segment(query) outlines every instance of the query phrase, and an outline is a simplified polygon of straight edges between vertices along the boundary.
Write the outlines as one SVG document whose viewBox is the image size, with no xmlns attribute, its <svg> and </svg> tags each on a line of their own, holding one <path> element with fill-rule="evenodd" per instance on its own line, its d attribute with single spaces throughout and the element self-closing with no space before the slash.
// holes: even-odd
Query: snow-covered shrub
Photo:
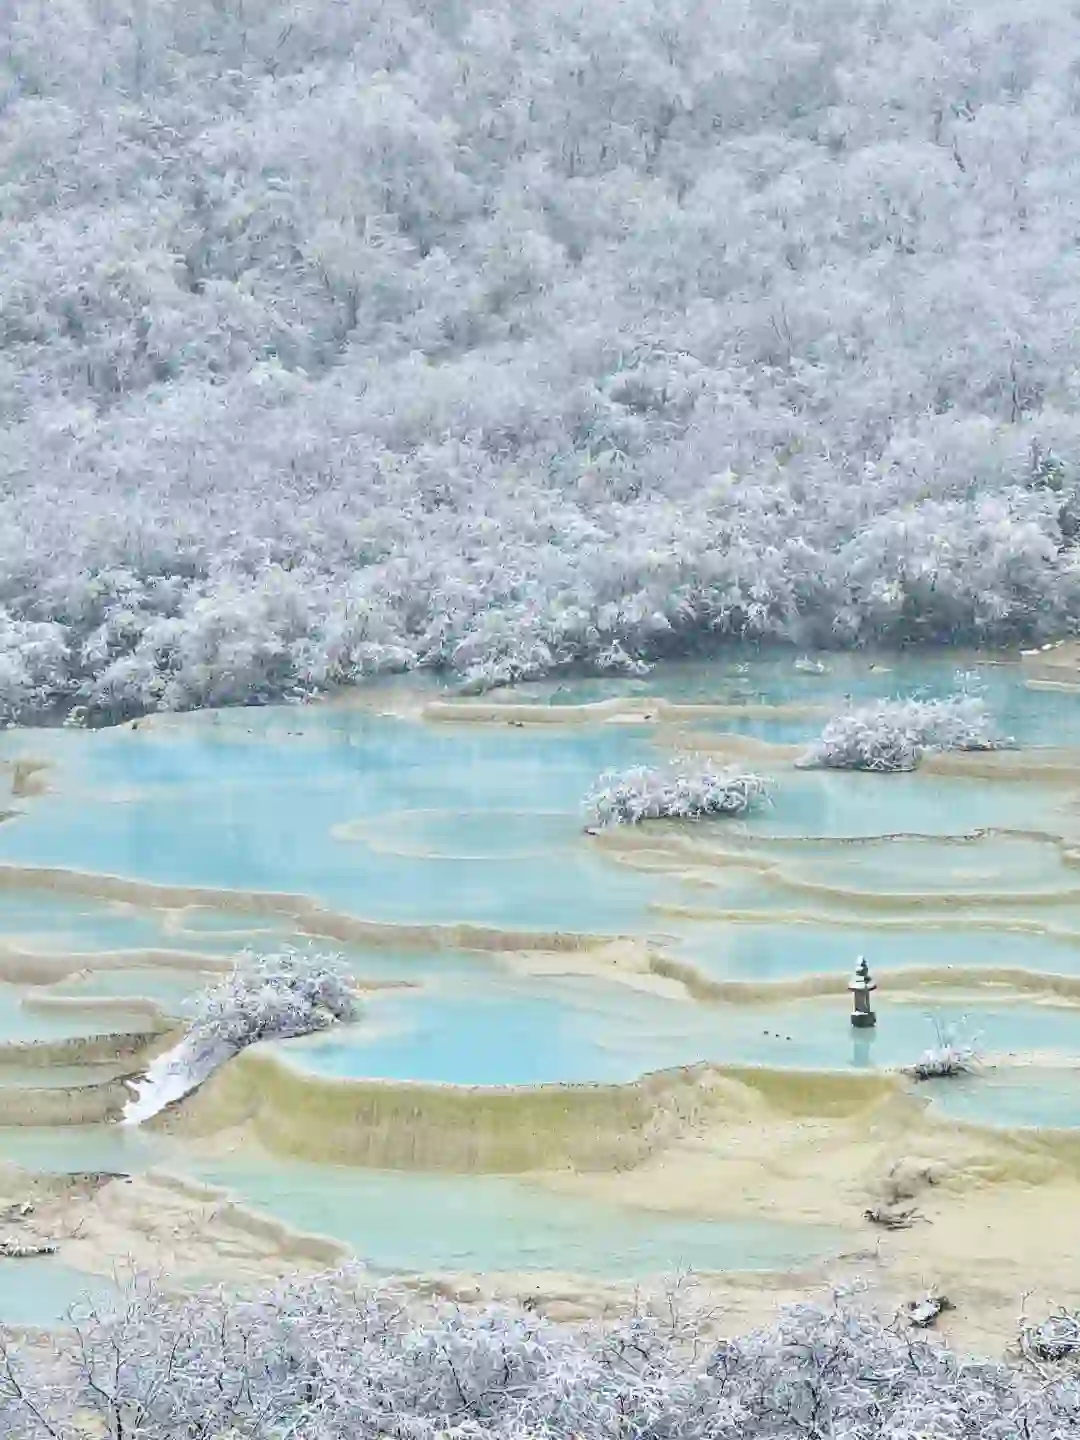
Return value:
<svg viewBox="0 0 1080 1440">
<path fill-rule="evenodd" d="M 187 1004 L 188 1026 L 182 1040 L 151 1063 L 144 1078 L 131 1083 L 134 1097 L 125 1108 L 125 1122 L 135 1125 L 157 1113 L 167 1105 L 189 1093 L 243 1048 L 262 1040 L 300 1036 L 355 1019 L 359 1013 L 356 995 L 335 965 L 337 956 L 288 951 L 261 955 L 243 954 L 226 980 L 204 989 Z"/>
<path fill-rule="evenodd" d="M 190 1020 L 187 1036 L 192 1043 L 205 1046 L 226 1045 L 237 1050 L 264 1039 L 297 1036 L 324 1029 L 337 1022 L 353 1020 L 358 1013 L 356 995 L 334 963 L 339 957 L 288 950 L 280 953 L 242 956 L 227 979 L 200 992 L 188 1005 Z"/>
<path fill-rule="evenodd" d="M 654 819 L 690 819 L 708 816 L 745 814 L 767 797 L 766 783 L 760 777 L 731 770 L 687 769 L 684 763 L 673 761 L 664 768 L 636 767 L 623 772 L 609 772 L 601 776 L 583 802 L 589 827 L 599 828 L 621 824 L 635 824 Z"/>
<path fill-rule="evenodd" d="M 922 755 L 929 751 L 989 751 L 1008 743 L 996 734 L 991 715 L 981 697 L 959 694 L 948 699 L 928 700 L 885 701 L 853 709 L 828 721 L 820 737 L 796 763 L 802 768 L 820 768 L 891 772 L 914 771 Z"/>
<path fill-rule="evenodd" d="M 90 1434 L 109 1440 L 262 1440 L 293 1435 L 308 1440 L 367 1440 L 390 1435 L 405 1440 L 524 1440 L 610 1440 L 613 1435 L 671 1440 L 912 1440 L 920 1436 L 965 1440 L 1074 1440 L 1080 1420 L 1080 1381 L 1069 1370 L 1037 1378 L 999 1364 L 970 1361 L 916 1330 L 883 1324 L 851 1303 L 794 1307 L 750 1334 L 709 1344 L 698 1315 L 677 1309 L 669 1320 L 641 1314 L 603 1326 L 571 1328 L 517 1308 L 416 1310 L 400 1292 L 365 1290 L 359 1280 L 338 1276 L 296 1282 L 250 1300 L 207 1294 L 176 1302 L 145 1286 L 125 1295 L 115 1311 L 83 1312 L 72 1337 L 58 1336 L 50 1352 L 4 1335 L 0 1364 L 0 1427 L 6 1440 L 43 1440 Z"/>
<path fill-rule="evenodd" d="M 979 1070 L 979 1055 L 976 1041 L 966 1037 L 953 1026 L 943 1025 L 935 1020 L 936 1041 L 908 1071 L 918 1082 L 942 1078 L 954 1078 L 975 1073 Z"/>
</svg>

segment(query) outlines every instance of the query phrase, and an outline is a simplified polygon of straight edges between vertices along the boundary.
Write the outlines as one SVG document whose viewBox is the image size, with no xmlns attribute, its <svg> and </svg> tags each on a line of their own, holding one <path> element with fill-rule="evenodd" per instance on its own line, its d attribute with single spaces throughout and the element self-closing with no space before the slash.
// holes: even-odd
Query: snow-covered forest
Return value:
<svg viewBox="0 0 1080 1440">
<path fill-rule="evenodd" d="M 439 666 L 486 685 L 576 662 L 617 668 L 739 633 L 839 645 L 886 638 L 1004 640 L 1065 630 L 1080 613 L 1080 451 L 1080 15 L 1056 0 L 276 0 L 5 0 L 0 12 L 0 704 L 7 718 L 77 705 L 98 716 L 299 694 L 387 669 Z"/>
</svg>

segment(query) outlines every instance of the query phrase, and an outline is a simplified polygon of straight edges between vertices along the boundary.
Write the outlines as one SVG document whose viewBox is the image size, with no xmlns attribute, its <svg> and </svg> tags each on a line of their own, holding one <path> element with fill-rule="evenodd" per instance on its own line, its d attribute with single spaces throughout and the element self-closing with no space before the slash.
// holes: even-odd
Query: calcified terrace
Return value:
<svg viewBox="0 0 1080 1440">
<path fill-rule="evenodd" d="M 1049 1298 L 1080 1295 L 1080 1280 L 1051 1245 L 1053 1207 L 1075 1205 L 1080 1181 L 1080 869 L 1077 864 L 1080 776 L 1070 655 L 1060 650 L 1021 663 L 1006 657 L 832 659 L 825 675 L 795 669 L 789 656 L 674 669 L 649 680 L 538 687 L 484 702 L 446 702 L 408 685 L 316 708 L 200 714 L 96 732 L 9 732 L 2 742 L 15 793 L 0 833 L 0 1161 L 45 1170 L 120 1170 L 137 1175 L 122 1209 L 114 1187 L 50 1202 L 83 1237 L 64 1245 L 65 1263 L 90 1273 L 132 1249 L 149 1263 L 165 1242 L 153 1219 L 162 1169 L 198 1184 L 167 1191 L 180 1235 L 166 1247 L 179 1276 L 204 1274 L 214 1246 L 246 1257 L 237 1273 L 264 1275 L 304 1254 L 283 1236 L 318 1233 L 317 1256 L 358 1254 L 392 1269 L 445 1275 L 486 1271 L 499 1294 L 552 1286 L 585 1310 L 613 1302 L 601 1272 L 647 1278 L 688 1263 L 745 1309 L 740 1269 L 822 1278 L 855 1270 L 864 1251 L 890 1295 L 937 1280 L 968 1295 L 950 1324 L 957 1334 L 996 1345 L 1012 1322 L 1023 1273 Z M 361 994 L 360 1020 L 311 1038 L 254 1046 L 125 1141 L 116 1127 L 135 1075 L 180 1034 L 184 997 L 222 973 L 242 947 L 332 949 Z M 866 699 L 954 692 L 958 662 L 1019 747 L 999 754 L 927 756 L 912 775 L 808 774 L 794 764 L 831 712 Z M 580 801 L 600 772 L 690 753 L 766 775 L 771 803 L 747 816 L 583 831 Z M 476 1210 L 479 1187 L 517 1177 L 486 1228 L 422 1253 L 399 1219 L 426 1184 L 436 1205 Z M 953 1086 L 915 1085 L 900 1072 L 935 1040 L 934 1021 L 976 1034 L 986 1073 Z M 878 1032 L 860 1039 L 847 1024 L 847 976 L 862 952 L 882 983 Z M 543 1194 L 562 1207 L 549 1238 L 507 1246 L 507 1228 Z M 861 1214 L 904 1199 L 934 1223 L 880 1237 Z M 196 1216 L 223 1202 L 207 1184 L 231 1194 L 229 1226 L 201 1235 Z M 400 1187 L 366 1206 L 367 1228 L 348 1218 L 370 1185 Z M 617 1257 L 601 1233 L 637 1226 Z"/>
</svg>

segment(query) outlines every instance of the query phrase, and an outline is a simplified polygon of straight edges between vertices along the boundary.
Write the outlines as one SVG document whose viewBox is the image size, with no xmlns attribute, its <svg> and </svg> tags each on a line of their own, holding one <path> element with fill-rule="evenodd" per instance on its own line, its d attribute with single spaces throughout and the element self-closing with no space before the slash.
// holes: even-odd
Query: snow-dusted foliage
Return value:
<svg viewBox="0 0 1080 1440">
<path fill-rule="evenodd" d="M 208 1295 L 177 1304 L 154 1292 L 135 1292 L 117 1313 L 82 1317 L 76 1339 L 60 1343 L 59 1362 L 7 1339 L 0 1365 L 0 1419 L 6 1440 L 33 1440 L 91 1434 L 107 1440 L 373 1440 L 390 1435 L 409 1440 L 526 1440 L 611 1440 L 613 1434 L 663 1440 L 871 1440 L 1073 1440 L 1080 1426 L 1080 1384 L 1074 1371 L 1029 1378 L 1001 1365 L 965 1361 L 915 1330 L 885 1325 L 851 1307 L 792 1309 L 767 1328 L 711 1346 L 676 1311 L 675 1324 L 641 1315 L 602 1330 L 562 1327 L 520 1310 L 446 1311 L 422 1326 L 394 1294 L 366 1291 L 337 1277 L 299 1283 L 252 1301 L 235 1302 Z M 66 1428 L 78 1414 L 83 1428 Z"/>
<path fill-rule="evenodd" d="M 1021 1346 L 1024 1353 L 1041 1362 L 1075 1361 L 1080 1358 L 1080 1314 L 1062 1310 L 1039 1323 L 1024 1326 L 1021 1333 Z"/>
<path fill-rule="evenodd" d="M 789 637 L 800 646 L 893 638 L 1007 639 L 1062 631 L 1080 616 L 1080 269 L 1073 179 L 1080 165 L 1073 58 L 1080 50 L 1080 12 L 1058 0 L 724 0 L 455 0 L 5 0 L 0 26 L 0 715 L 82 704 L 90 717 L 300 694 L 388 669 L 443 666 L 485 686 L 575 662 L 626 667 L 725 635 Z"/>
<path fill-rule="evenodd" d="M 885 772 L 914 771 L 921 756 L 928 751 L 988 751 L 1008 743 L 998 735 L 985 702 L 975 695 L 958 695 L 948 699 L 879 702 L 851 710 L 830 720 L 819 738 L 796 763 L 801 768 L 821 768 Z"/>
<path fill-rule="evenodd" d="M 925 1051 L 920 1059 L 908 1071 L 916 1080 L 923 1081 L 969 1075 L 977 1072 L 980 1064 L 977 1042 L 964 1034 L 960 1028 L 935 1021 L 936 1043 Z"/>
<path fill-rule="evenodd" d="M 227 979 L 200 992 L 190 1003 L 188 1038 L 196 1046 L 207 1047 L 223 1044 L 237 1050 L 263 1039 L 297 1036 L 327 1028 L 334 1023 L 357 1018 L 357 997 L 335 964 L 339 957 L 288 950 L 281 953 L 242 956 Z"/>
<path fill-rule="evenodd" d="M 229 977 L 199 993 L 188 1005 L 189 1025 L 181 1041 L 152 1062 L 144 1078 L 133 1083 L 134 1096 L 125 1109 L 124 1120 L 137 1125 L 193 1090 L 226 1061 L 247 1046 L 265 1039 L 294 1037 L 324 1029 L 337 1022 L 354 1020 L 358 1014 L 357 997 L 334 963 L 338 957 L 287 950 L 283 953 L 241 956 Z"/>
<path fill-rule="evenodd" d="M 687 769 L 685 762 L 673 761 L 664 768 L 635 767 L 623 772 L 608 772 L 601 776 L 584 800 L 587 826 L 593 829 L 622 824 L 635 824 L 654 819 L 688 819 L 719 815 L 742 815 L 766 798 L 767 786 L 760 777 L 731 770 L 716 771 L 706 768 Z"/>
</svg>

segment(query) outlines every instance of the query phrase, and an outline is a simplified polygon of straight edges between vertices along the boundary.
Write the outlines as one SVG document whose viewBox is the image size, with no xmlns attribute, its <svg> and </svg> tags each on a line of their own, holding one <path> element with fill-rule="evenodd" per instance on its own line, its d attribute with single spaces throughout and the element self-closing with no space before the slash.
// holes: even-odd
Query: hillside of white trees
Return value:
<svg viewBox="0 0 1080 1440">
<path fill-rule="evenodd" d="M 80 704 L 94 717 L 303 694 L 386 670 L 432 666 L 485 686 L 577 663 L 616 669 L 743 635 L 829 645 L 902 640 L 1010 641 L 1068 631 L 1080 615 L 1080 168 L 1080 16 L 1065 0 L 253 0 L 5 0 L 0 7 L 0 718 L 35 717 Z"/>
</svg>

